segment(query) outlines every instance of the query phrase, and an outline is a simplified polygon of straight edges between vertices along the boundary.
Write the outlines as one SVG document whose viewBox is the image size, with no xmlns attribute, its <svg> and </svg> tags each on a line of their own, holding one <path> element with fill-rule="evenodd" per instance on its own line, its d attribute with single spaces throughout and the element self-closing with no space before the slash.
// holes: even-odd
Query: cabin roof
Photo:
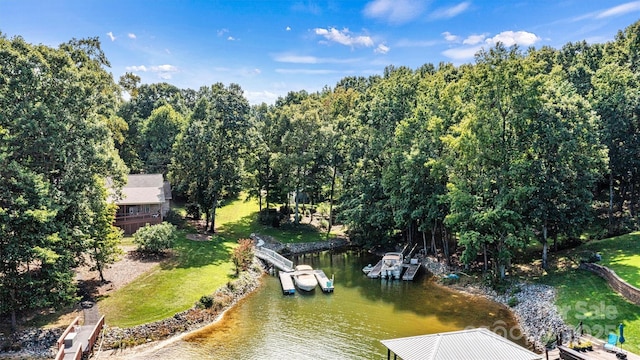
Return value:
<svg viewBox="0 0 640 360">
<path fill-rule="evenodd" d="M 134 205 L 157 204 L 161 204 L 165 202 L 166 198 L 165 193 L 167 189 L 164 182 L 162 174 L 130 174 L 127 178 L 127 183 L 122 190 L 122 198 L 114 202 L 118 205 Z M 168 190 L 170 194 L 170 186 Z"/>
</svg>

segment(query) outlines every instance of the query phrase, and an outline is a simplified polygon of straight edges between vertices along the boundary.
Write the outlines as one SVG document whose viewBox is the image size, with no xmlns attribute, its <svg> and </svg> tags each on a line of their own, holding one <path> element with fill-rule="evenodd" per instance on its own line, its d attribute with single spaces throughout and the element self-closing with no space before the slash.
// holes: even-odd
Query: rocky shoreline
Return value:
<svg viewBox="0 0 640 360">
<path fill-rule="evenodd" d="M 260 284 L 260 278 L 264 273 L 261 262 L 254 258 L 254 264 L 236 280 L 217 290 L 212 296 L 215 305 L 208 310 L 196 304 L 191 309 L 176 314 L 172 317 L 159 321 L 130 328 L 106 327 L 102 349 L 122 349 L 170 338 L 180 334 L 195 330 L 214 322 L 228 309 L 249 293 L 255 290 Z M 551 286 L 521 283 L 516 285 L 501 295 L 489 288 L 472 285 L 465 287 L 451 286 L 455 289 L 483 296 L 509 307 L 514 314 L 528 343 L 537 351 L 543 352 L 548 340 L 558 334 L 568 334 L 570 330 L 564 323 L 554 304 L 556 290 Z M 63 329 L 31 329 L 8 336 L 0 335 L 0 344 L 14 344 L 13 347 L 0 348 L 0 358 L 23 359 L 50 358 L 56 354 L 55 344 Z M 346 239 L 338 239 L 313 243 L 289 244 L 282 244 L 267 236 L 252 234 L 252 239 L 266 247 L 285 254 L 292 255 L 347 248 L 351 245 Z M 442 270 L 437 266 L 432 270 Z M 430 269 L 436 264 L 431 264 Z"/>
<path fill-rule="evenodd" d="M 555 340 L 556 335 L 561 336 L 566 342 L 572 329 L 564 323 L 554 303 L 556 292 L 555 288 L 547 285 L 522 283 L 514 284 L 514 285 L 503 294 L 499 294 L 492 288 L 472 286 L 462 288 L 453 286 L 454 289 L 486 297 L 493 301 L 503 304 L 512 311 L 521 329 L 521 334 L 535 351 L 543 353 L 547 344 L 550 340 Z M 509 332 L 513 335 L 512 329 L 492 329 L 505 337 L 506 333 L 500 332 Z"/>
<path fill-rule="evenodd" d="M 260 283 L 260 279 L 264 273 L 261 262 L 254 258 L 254 262 L 247 272 L 242 272 L 239 278 L 229 283 L 212 294 L 213 306 L 207 309 L 196 304 L 190 309 L 176 314 L 172 317 L 155 322 L 124 329 L 117 327 L 105 326 L 104 337 L 102 344 L 102 350 L 127 348 L 155 341 L 163 340 L 180 334 L 198 329 L 215 322 L 225 311 L 233 306 L 242 298 L 256 289 Z M 56 343 L 64 329 L 29 329 L 9 336 L 0 335 L 0 344 L 13 344 L 0 350 L 0 359 L 33 359 L 54 358 L 57 352 Z"/>
</svg>

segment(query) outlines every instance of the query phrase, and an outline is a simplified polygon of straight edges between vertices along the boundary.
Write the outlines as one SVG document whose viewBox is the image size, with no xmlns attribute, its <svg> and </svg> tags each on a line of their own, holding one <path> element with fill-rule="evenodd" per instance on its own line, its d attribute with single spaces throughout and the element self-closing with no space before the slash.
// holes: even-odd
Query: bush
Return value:
<svg viewBox="0 0 640 360">
<path fill-rule="evenodd" d="M 187 215 L 188 216 L 195 220 L 197 220 L 201 218 L 201 213 L 199 205 L 195 203 L 186 203 L 185 208 Z"/>
<path fill-rule="evenodd" d="M 142 253 L 157 254 L 171 248 L 176 240 L 177 236 L 175 226 L 166 222 L 160 224 L 152 225 L 148 224 L 138 230 L 133 236 L 133 242 L 138 246 L 137 250 Z"/>
<path fill-rule="evenodd" d="M 214 299 L 212 296 L 208 295 L 205 295 L 201 297 L 198 303 L 198 307 L 208 309 L 212 307 L 214 303 Z"/>
<path fill-rule="evenodd" d="M 239 245 L 235 248 L 234 247 L 232 258 L 233 262 L 236 267 L 236 274 L 238 274 L 242 271 L 246 271 L 252 263 L 254 255 L 254 247 L 253 240 L 249 239 L 239 239 L 238 241 Z"/>
<path fill-rule="evenodd" d="M 186 222 L 184 218 L 176 211 L 174 209 L 170 209 L 167 213 L 164 219 L 166 221 L 179 228 L 183 228 L 185 226 Z"/>
<path fill-rule="evenodd" d="M 513 296 L 508 300 L 507 305 L 510 307 L 515 307 L 519 302 L 517 298 L 518 297 Z"/>
</svg>

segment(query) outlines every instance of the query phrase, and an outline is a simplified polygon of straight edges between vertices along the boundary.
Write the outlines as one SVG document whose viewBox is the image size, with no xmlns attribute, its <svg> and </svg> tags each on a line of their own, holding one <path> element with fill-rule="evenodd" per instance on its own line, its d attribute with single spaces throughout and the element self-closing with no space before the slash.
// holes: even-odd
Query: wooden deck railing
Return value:
<svg viewBox="0 0 640 360">
<path fill-rule="evenodd" d="M 103 315 L 95 326 L 89 338 L 88 345 L 88 351 L 92 351 L 94 345 L 103 327 L 104 323 L 104 315 Z"/>
<path fill-rule="evenodd" d="M 116 214 L 115 221 L 116 223 L 139 222 L 144 220 L 148 220 L 149 222 L 160 221 L 162 220 L 160 214 L 154 213 L 156 214 L 147 213 L 142 214 L 130 215 L 128 214 L 124 215 L 120 215 Z"/>
<path fill-rule="evenodd" d="M 58 348 L 60 349 L 60 348 L 64 349 L 64 340 L 67 335 L 71 332 L 75 332 L 75 326 L 79 324 L 80 318 L 79 316 L 75 318 L 75 319 L 67 328 L 62 334 L 58 340 L 57 343 Z"/>
</svg>

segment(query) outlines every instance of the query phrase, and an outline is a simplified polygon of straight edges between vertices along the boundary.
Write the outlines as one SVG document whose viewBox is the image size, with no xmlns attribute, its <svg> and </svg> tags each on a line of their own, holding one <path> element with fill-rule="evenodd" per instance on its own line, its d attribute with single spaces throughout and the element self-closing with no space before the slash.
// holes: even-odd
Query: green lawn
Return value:
<svg viewBox="0 0 640 360">
<path fill-rule="evenodd" d="M 165 262 L 143 275 L 108 297 L 99 302 L 100 312 L 105 314 L 109 324 L 122 327 L 129 327 L 162 319 L 189 308 L 203 295 L 212 293 L 232 279 L 234 272 L 234 267 L 229 258 L 235 241 L 218 240 L 209 242 L 198 242 L 187 240 L 183 233 L 175 246 L 176 257 L 171 261 Z"/>
<path fill-rule="evenodd" d="M 582 320 L 586 331 L 602 339 L 606 339 L 610 332 L 617 332 L 617 325 L 622 322 L 625 326 L 625 335 L 626 341 L 623 348 L 638 354 L 640 350 L 640 307 L 629 302 L 609 287 L 605 280 L 590 272 L 577 268 L 577 260 L 582 256 L 592 251 L 599 252 L 604 259 L 600 263 L 613 269 L 623 278 L 636 286 L 640 283 L 640 233 L 633 233 L 618 237 L 590 242 L 568 252 L 566 260 L 559 263 L 573 265 L 551 270 L 537 281 L 554 286 L 557 290 L 556 304 L 566 323 L 577 326 Z M 570 257 L 574 262 L 567 261 Z"/>
<path fill-rule="evenodd" d="M 320 232 L 314 227 L 308 224 L 308 218 L 304 218 L 299 225 L 287 224 L 279 228 L 275 228 L 260 224 L 257 220 L 259 210 L 259 206 L 256 200 L 245 200 L 239 199 L 216 211 L 216 226 L 219 233 L 224 236 L 234 238 L 247 237 L 252 233 L 257 233 L 274 237 L 279 241 L 283 243 L 293 243 L 323 241 L 327 239 L 326 232 Z"/>
<path fill-rule="evenodd" d="M 602 240 L 590 242 L 584 246 L 584 249 L 599 252 L 602 256 L 601 264 L 612 269 L 623 279 L 633 285 L 640 288 L 640 232 L 633 233 Z"/>
<path fill-rule="evenodd" d="M 129 327 L 162 319 L 189 308 L 202 296 L 212 293 L 232 279 L 235 270 L 230 256 L 238 238 L 247 238 L 250 234 L 255 232 L 272 236 L 283 242 L 304 242 L 324 240 L 325 235 L 306 225 L 276 229 L 262 226 L 257 222 L 258 204 L 253 200 L 247 201 L 239 199 L 219 209 L 216 215 L 217 233 L 210 242 L 199 242 L 187 240 L 183 232 L 174 248 L 175 255 L 170 261 L 166 261 L 99 302 L 100 312 L 105 314 L 109 324 L 121 327 Z M 132 244 L 130 237 L 125 239 L 125 243 Z"/>
</svg>

